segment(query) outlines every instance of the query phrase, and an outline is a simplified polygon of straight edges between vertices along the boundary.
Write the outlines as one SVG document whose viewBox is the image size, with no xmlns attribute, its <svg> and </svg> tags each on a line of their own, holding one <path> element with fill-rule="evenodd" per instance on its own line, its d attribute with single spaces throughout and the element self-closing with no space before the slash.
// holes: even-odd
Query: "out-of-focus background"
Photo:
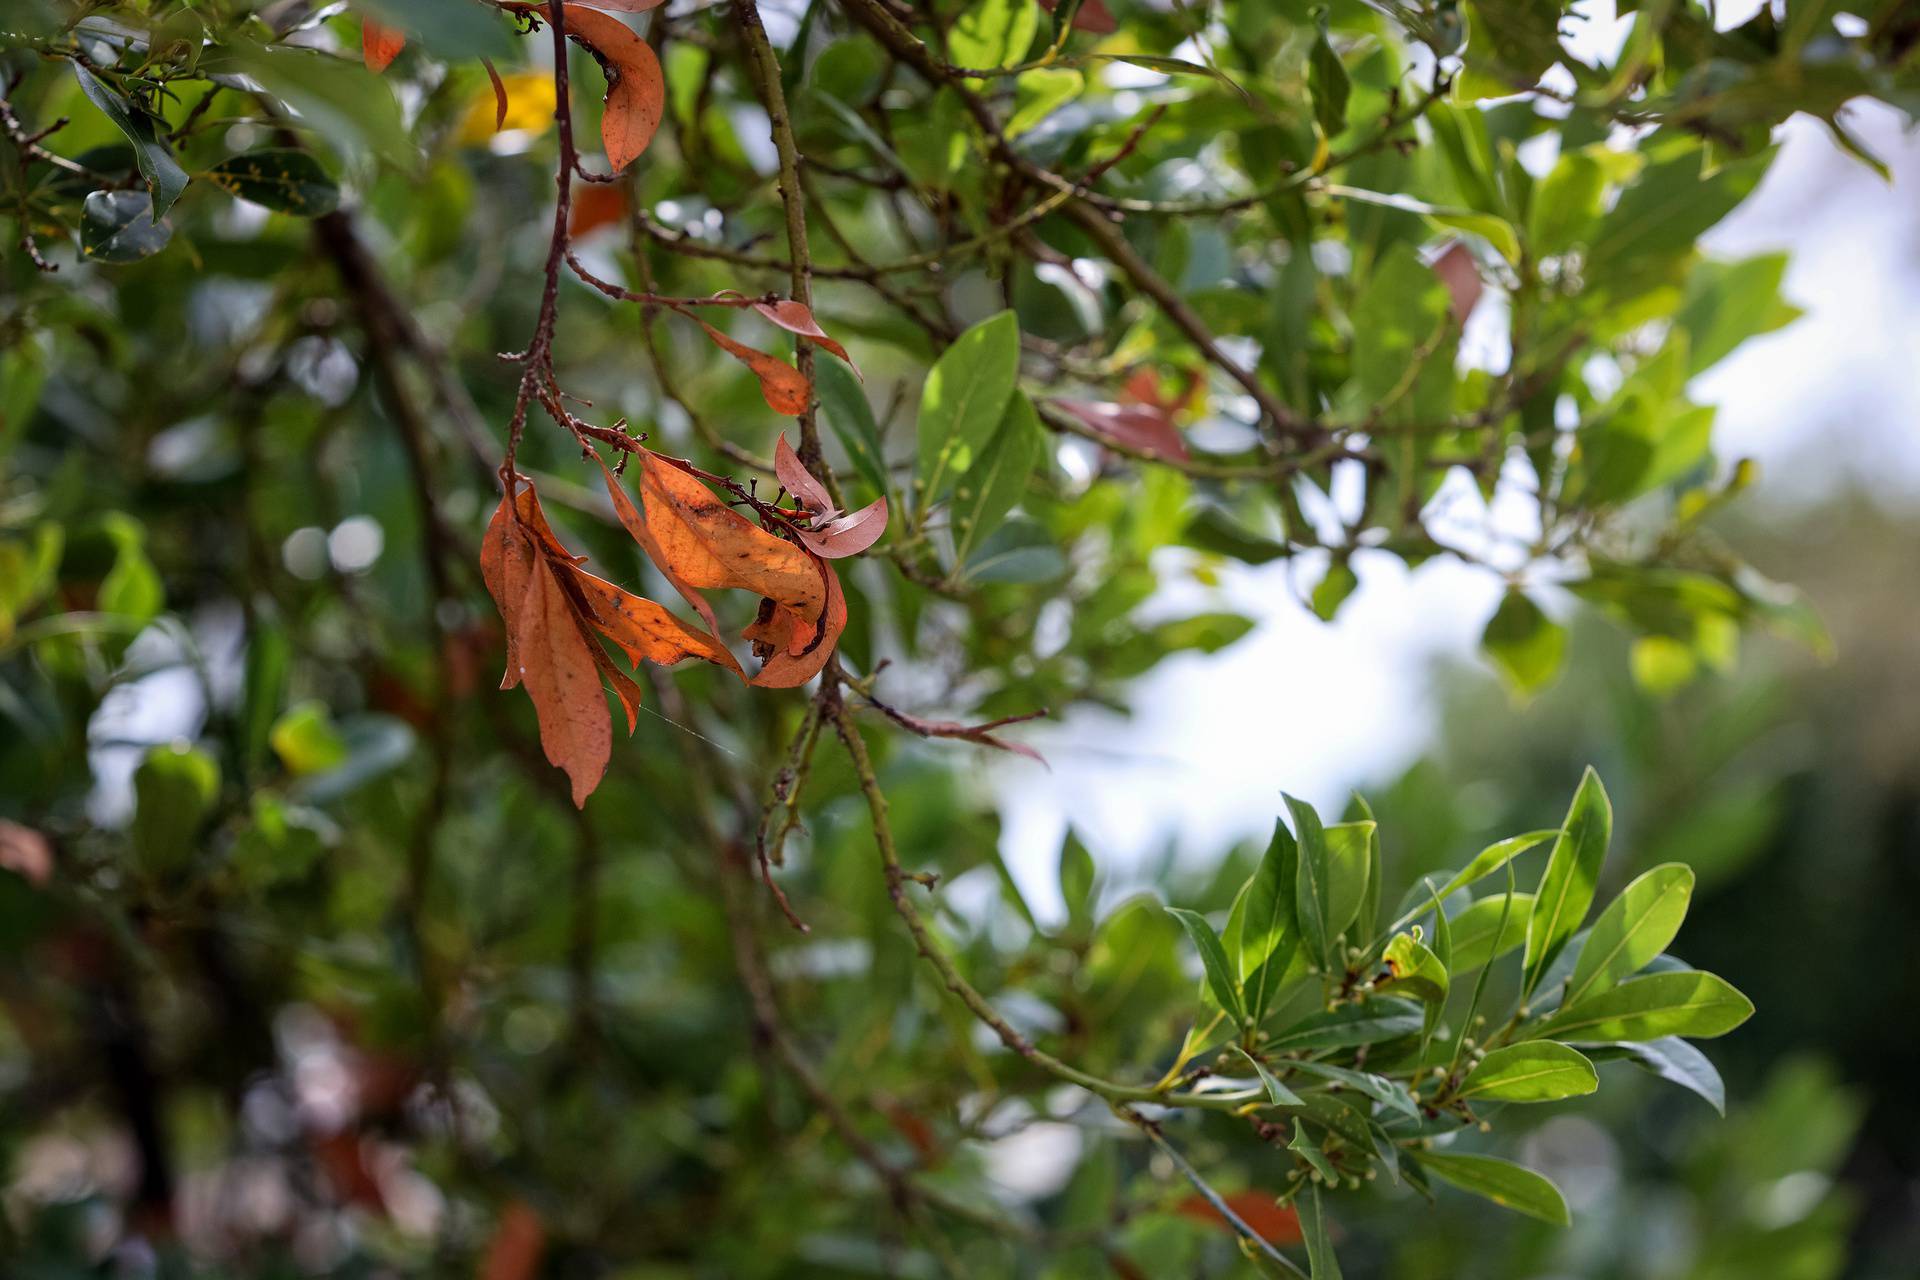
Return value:
<svg viewBox="0 0 1920 1280">
<path fill-rule="evenodd" d="M 1054 772 L 994 771 L 1009 860 L 1034 898 L 1057 901 L 1052 868 L 1067 829 L 1142 887 L 1232 840 L 1263 840 L 1282 787 L 1333 809 L 1356 787 L 1372 801 L 1401 874 L 1452 865 L 1497 835 L 1552 821 L 1583 764 L 1598 766 L 1617 805 L 1614 880 L 1672 859 L 1693 864 L 1701 881 L 1679 950 L 1690 963 L 1735 976 L 1761 1010 L 1740 1034 L 1706 1048 L 1727 1078 L 1733 1118 L 1723 1124 L 1689 1097 L 1657 1098 L 1651 1080 L 1611 1110 L 1617 1129 L 1582 1118 L 1546 1122 L 1530 1151 L 1563 1173 L 1580 1227 L 1559 1264 L 1568 1275 L 1725 1276 L 1920 1275 L 1920 951 L 1912 923 L 1920 900 L 1920 145 L 1892 112 L 1864 107 L 1859 125 L 1894 172 L 1888 183 L 1837 149 L 1818 125 L 1798 118 L 1783 129 L 1783 155 L 1756 193 L 1705 241 L 1715 254 L 1786 254 L 1783 293 L 1803 314 L 1697 380 L 1695 396 L 1716 406 L 1719 448 L 1758 461 L 1764 481 L 1735 515 L 1728 536 L 1759 569 L 1806 592 L 1833 636 L 1830 661 L 1775 639 L 1750 642 L 1736 666 L 1660 695 L 1631 680 L 1626 641 L 1563 600 L 1575 637 L 1564 676 L 1540 698 L 1517 702 L 1475 652 L 1500 584 L 1451 562 L 1408 571 L 1390 558 L 1355 557 L 1360 589 L 1332 624 L 1320 621 L 1302 596 L 1316 574 L 1278 565 L 1235 570 L 1228 585 L 1236 608 L 1261 622 L 1227 651 L 1173 658 L 1144 681 L 1132 714 L 1078 713 L 1044 739 Z M 1392 1276 L 1460 1276 L 1465 1255 L 1429 1255 L 1426 1239 L 1394 1256 Z M 1489 1216 L 1460 1226 L 1459 1249 L 1500 1222 Z"/>
</svg>

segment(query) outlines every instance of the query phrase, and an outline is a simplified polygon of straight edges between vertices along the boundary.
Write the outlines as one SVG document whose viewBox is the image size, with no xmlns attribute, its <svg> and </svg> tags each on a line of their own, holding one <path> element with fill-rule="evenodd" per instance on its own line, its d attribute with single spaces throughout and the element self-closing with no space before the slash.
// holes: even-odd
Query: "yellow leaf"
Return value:
<svg viewBox="0 0 1920 1280">
<path fill-rule="evenodd" d="M 504 131 L 544 132 L 553 126 L 556 101 L 551 76 L 544 72 L 503 73 L 501 80 L 507 96 L 507 109 L 500 128 Z M 479 88 L 472 98 L 462 120 L 458 141 L 465 145 L 484 145 L 494 136 L 498 106 L 493 88 L 489 83 Z"/>
</svg>

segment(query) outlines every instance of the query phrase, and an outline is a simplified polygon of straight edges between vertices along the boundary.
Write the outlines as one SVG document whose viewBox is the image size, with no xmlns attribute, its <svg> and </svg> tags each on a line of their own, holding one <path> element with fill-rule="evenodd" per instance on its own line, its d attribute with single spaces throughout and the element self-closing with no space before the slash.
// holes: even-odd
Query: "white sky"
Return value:
<svg viewBox="0 0 1920 1280">
<path fill-rule="evenodd" d="M 1132 720 L 1090 710 L 1025 735 L 1049 757 L 1051 773 L 1023 761 L 995 761 L 990 772 L 1005 824 L 1002 849 L 1037 907 L 1058 903 L 1053 876 L 1060 842 L 1070 821 L 1104 865 L 1122 870 L 1175 841 L 1183 851 L 1216 855 L 1229 842 L 1270 831 L 1282 788 L 1336 809 L 1354 784 L 1411 763 L 1430 741 L 1434 710 L 1425 679 L 1437 655 L 1470 656 L 1501 591 L 1498 581 L 1452 562 L 1434 562 L 1411 574 L 1390 556 L 1359 557 L 1360 588 L 1329 626 L 1298 604 L 1283 564 L 1233 571 L 1224 588 L 1224 605 L 1258 619 L 1256 631 L 1219 654 L 1171 659 L 1138 686 Z M 1895 172 L 1891 186 L 1835 148 L 1819 123 L 1797 117 L 1783 129 L 1783 152 L 1755 195 L 1705 240 L 1709 251 L 1728 258 L 1784 249 L 1792 253 L 1783 292 L 1806 313 L 1788 328 L 1754 341 L 1696 381 L 1695 396 L 1720 407 L 1715 441 L 1721 457 L 1752 456 L 1762 464 L 1761 498 L 1809 500 L 1854 483 L 1893 499 L 1920 495 L 1920 159 L 1920 138 L 1903 135 L 1891 109 L 1860 109 L 1852 123 Z"/>
</svg>

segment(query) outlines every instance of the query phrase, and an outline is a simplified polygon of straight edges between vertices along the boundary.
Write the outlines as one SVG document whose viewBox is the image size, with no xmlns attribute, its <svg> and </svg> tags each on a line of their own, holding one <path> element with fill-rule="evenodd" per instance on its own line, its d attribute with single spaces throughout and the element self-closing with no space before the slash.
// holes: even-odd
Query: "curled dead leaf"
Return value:
<svg viewBox="0 0 1920 1280">
<path fill-rule="evenodd" d="M 567 34 L 593 54 L 607 76 L 608 86 L 601 127 L 603 145 L 612 171 L 621 172 L 644 152 L 657 130 L 665 109 L 665 79 L 657 56 L 652 48 L 623 22 L 597 10 L 607 8 L 636 13 L 641 9 L 609 2 L 592 9 L 569 5 L 566 18 Z M 551 5 L 537 6 L 552 21 Z"/>
<path fill-rule="evenodd" d="M 784 488 L 810 513 L 819 514 L 831 511 L 834 505 L 831 495 L 824 485 L 808 472 L 783 434 L 777 442 L 774 459 L 776 476 Z"/>
</svg>

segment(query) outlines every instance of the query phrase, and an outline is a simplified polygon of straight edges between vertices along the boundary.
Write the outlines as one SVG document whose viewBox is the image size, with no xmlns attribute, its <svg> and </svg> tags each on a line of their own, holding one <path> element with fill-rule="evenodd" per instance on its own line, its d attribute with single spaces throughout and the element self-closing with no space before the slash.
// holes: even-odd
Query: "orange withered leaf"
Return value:
<svg viewBox="0 0 1920 1280">
<path fill-rule="evenodd" d="M 607 76 L 608 88 L 602 119 L 602 139 L 610 167 L 619 173 L 641 155 L 652 140 L 665 111 L 665 79 L 657 56 L 649 45 L 621 21 L 595 9 L 569 5 L 566 16 L 567 33 L 593 54 Z M 614 3 L 600 5 L 634 13 L 641 8 Z M 539 6 L 551 22 L 551 6 Z"/>
<path fill-rule="evenodd" d="M 401 30 L 384 25 L 371 18 L 363 18 L 362 27 L 363 61 L 367 68 L 376 73 L 384 72 L 406 45 L 406 35 Z"/>
<path fill-rule="evenodd" d="M 628 218 L 629 208 L 626 191 L 622 186 L 604 183 L 582 183 L 572 192 L 569 222 L 569 236 L 578 239 L 599 228 L 623 223 Z"/>
<path fill-rule="evenodd" d="M 1274 1196 L 1261 1191 L 1244 1190 L 1224 1196 L 1224 1201 L 1245 1224 L 1270 1244 L 1295 1244 L 1302 1239 L 1297 1213 L 1292 1208 L 1279 1205 Z M 1195 1194 L 1176 1205 L 1176 1211 L 1190 1218 L 1231 1230 L 1231 1226 L 1217 1208 L 1202 1196 Z"/>
<path fill-rule="evenodd" d="M 690 657 L 704 659 L 740 672 L 738 661 L 714 635 L 689 626 L 656 602 L 625 591 L 611 583 L 581 570 L 574 575 L 593 609 L 592 624 L 627 655 L 636 667 L 643 661 L 668 667 Z"/>
<path fill-rule="evenodd" d="M 818 622 L 826 602 L 827 588 L 825 572 L 804 550 L 763 530 L 730 508 L 698 479 L 649 450 L 639 454 L 641 491 L 650 544 L 643 543 L 664 571 L 693 589 L 739 588 L 767 598 L 813 624 Z"/>
<path fill-rule="evenodd" d="M 778 413 L 794 417 L 805 413 L 810 403 L 812 390 L 809 380 L 791 365 L 776 357 L 742 344 L 701 319 L 694 317 L 696 321 L 715 343 L 746 365 L 758 377 L 765 402 Z"/>
<path fill-rule="evenodd" d="M 495 119 L 494 130 L 497 134 L 504 128 L 510 105 L 509 97 L 506 86 L 496 67 L 490 59 L 483 57 L 481 60 L 488 75 L 495 99 Z"/>
<path fill-rule="evenodd" d="M 508 625 L 517 631 L 513 646 L 520 663 L 519 679 L 534 703 L 544 753 L 549 761 L 569 774 L 575 806 L 581 807 L 603 777 L 611 754 L 611 724 L 596 653 L 597 643 L 590 638 L 551 561 L 543 561 L 530 576 L 526 594 Z"/>
<path fill-rule="evenodd" d="M 825 615 L 811 620 L 794 610 L 775 605 L 765 621 L 758 621 L 743 632 L 746 638 L 772 649 L 760 670 L 748 683 L 766 688 L 789 688 L 801 686 L 820 672 L 832 656 L 848 621 L 844 594 L 836 572 L 822 560 L 817 564 L 826 584 Z"/>
</svg>

